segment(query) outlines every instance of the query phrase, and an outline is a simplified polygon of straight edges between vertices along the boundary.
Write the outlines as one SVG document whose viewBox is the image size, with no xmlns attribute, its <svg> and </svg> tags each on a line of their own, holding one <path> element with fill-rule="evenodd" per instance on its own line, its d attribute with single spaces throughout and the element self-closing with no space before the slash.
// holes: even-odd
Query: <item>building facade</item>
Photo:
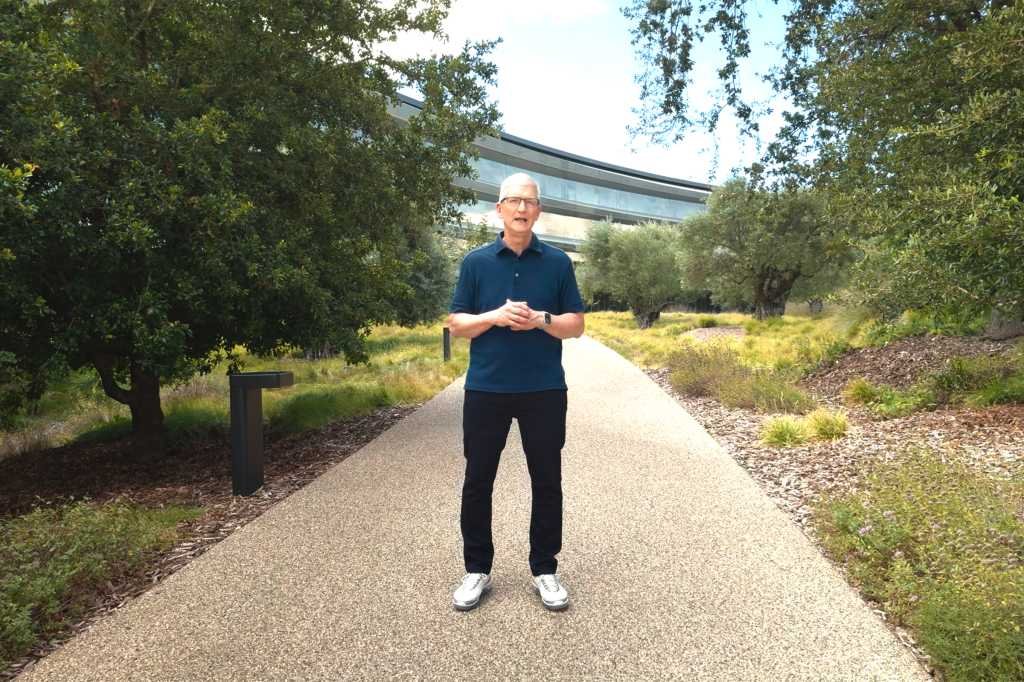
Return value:
<svg viewBox="0 0 1024 682">
<path fill-rule="evenodd" d="M 485 224 L 496 233 L 501 229 L 494 207 L 502 180 L 515 172 L 527 172 L 541 185 L 543 212 L 534 229 L 545 240 L 568 252 L 574 258 L 590 226 L 601 220 L 628 226 L 650 221 L 675 222 L 704 210 L 706 200 L 712 189 L 710 184 L 662 176 L 626 168 L 575 155 L 511 135 L 503 133 L 498 137 L 484 137 L 477 140 L 480 157 L 474 162 L 478 177 L 471 179 L 458 179 L 457 184 L 473 191 L 476 201 L 462 208 L 467 225 Z M 402 121 L 414 115 L 421 109 L 421 102 L 401 95 L 400 104 L 392 113 Z"/>
</svg>

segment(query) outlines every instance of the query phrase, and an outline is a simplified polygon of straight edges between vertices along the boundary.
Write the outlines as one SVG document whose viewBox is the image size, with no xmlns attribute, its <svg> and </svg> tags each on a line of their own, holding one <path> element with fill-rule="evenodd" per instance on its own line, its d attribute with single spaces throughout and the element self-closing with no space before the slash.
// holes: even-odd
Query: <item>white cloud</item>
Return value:
<svg viewBox="0 0 1024 682">
<path fill-rule="evenodd" d="M 398 41 L 385 47 L 388 54 L 400 58 L 431 54 L 451 54 L 459 51 L 466 41 L 494 40 L 511 31 L 518 31 L 533 25 L 566 25 L 585 20 L 599 17 L 616 10 L 612 0 L 521 0 L 503 5 L 490 0 L 454 0 L 443 26 L 449 40 L 442 41 L 421 33 L 411 33 L 401 36 Z"/>
</svg>

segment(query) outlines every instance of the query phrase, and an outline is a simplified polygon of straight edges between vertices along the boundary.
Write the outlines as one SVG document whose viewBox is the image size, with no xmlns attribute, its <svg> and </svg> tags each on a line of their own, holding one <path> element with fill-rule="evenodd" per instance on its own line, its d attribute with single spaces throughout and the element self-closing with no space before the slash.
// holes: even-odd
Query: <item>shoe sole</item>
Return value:
<svg viewBox="0 0 1024 682">
<path fill-rule="evenodd" d="M 550 604 L 546 602 L 541 597 L 542 604 L 547 610 L 552 611 L 560 611 L 564 610 L 569 607 L 570 602 L 568 599 L 564 602 L 555 604 Z M 534 586 L 534 591 L 540 596 L 540 589 Z"/>
<path fill-rule="evenodd" d="M 479 606 L 484 596 L 491 590 L 491 586 L 489 583 L 482 591 L 480 597 L 478 597 L 476 601 L 468 604 L 463 604 L 453 601 L 453 608 L 457 611 L 463 612 L 472 610 Z"/>
</svg>

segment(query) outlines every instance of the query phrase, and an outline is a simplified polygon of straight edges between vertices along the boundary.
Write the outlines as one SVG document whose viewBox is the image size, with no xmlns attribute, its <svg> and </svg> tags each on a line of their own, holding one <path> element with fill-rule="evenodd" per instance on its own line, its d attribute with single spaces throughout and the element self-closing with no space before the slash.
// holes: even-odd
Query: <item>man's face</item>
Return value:
<svg viewBox="0 0 1024 682">
<path fill-rule="evenodd" d="M 528 183 L 509 187 L 505 200 L 497 203 L 497 211 L 503 222 L 506 235 L 524 235 L 530 233 L 534 224 L 541 213 L 537 189 L 533 184 Z M 523 199 L 527 201 L 517 201 Z"/>
</svg>

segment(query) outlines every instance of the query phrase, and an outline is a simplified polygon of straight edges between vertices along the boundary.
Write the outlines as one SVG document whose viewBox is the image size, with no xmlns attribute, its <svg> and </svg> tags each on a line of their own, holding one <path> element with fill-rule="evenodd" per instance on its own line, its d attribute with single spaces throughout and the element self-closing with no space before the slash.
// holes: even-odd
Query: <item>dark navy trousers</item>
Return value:
<svg viewBox="0 0 1024 682">
<path fill-rule="evenodd" d="M 532 494 L 529 565 L 534 576 L 555 573 L 562 537 L 561 452 L 565 442 L 567 391 L 563 389 L 523 393 L 493 393 L 466 389 L 463 416 L 464 451 L 466 463 L 460 518 L 466 571 L 472 573 L 490 573 L 494 555 L 492 532 L 492 493 L 501 453 L 505 446 L 513 417 L 518 422 L 531 480 Z"/>
</svg>

